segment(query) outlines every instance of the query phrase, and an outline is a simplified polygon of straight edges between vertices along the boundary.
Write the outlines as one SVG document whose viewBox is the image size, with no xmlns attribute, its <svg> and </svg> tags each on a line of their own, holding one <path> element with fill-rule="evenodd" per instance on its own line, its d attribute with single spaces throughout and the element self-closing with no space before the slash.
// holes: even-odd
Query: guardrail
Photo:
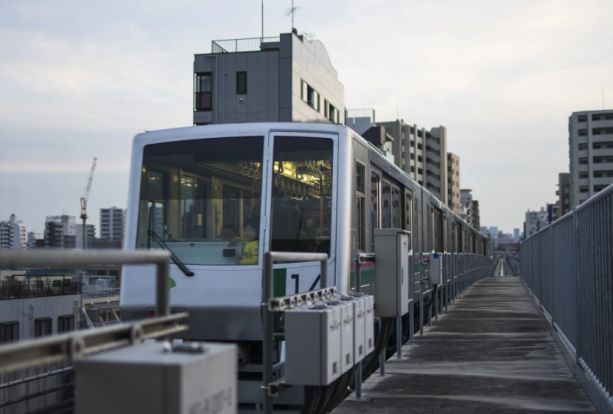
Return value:
<svg viewBox="0 0 613 414">
<path fill-rule="evenodd" d="M 169 314 L 169 273 L 170 253 L 165 251 L 140 250 L 136 251 L 108 250 L 90 250 L 82 251 L 57 249 L 59 250 L 6 251 L 0 251 L 0 268 L 36 267 L 59 268 L 74 266 L 109 265 L 142 264 L 156 264 L 156 311 L 158 316 L 164 316 Z"/>
<path fill-rule="evenodd" d="M 93 329 L 7 344 L 0 346 L 0 374 L 11 374 L 18 370 L 38 367 L 44 369 L 37 376 L 27 379 L 28 383 L 35 381 L 45 381 L 49 372 L 71 372 L 70 365 L 75 358 L 120 347 L 127 346 L 145 339 L 163 337 L 186 330 L 187 313 L 169 314 L 169 269 L 170 255 L 164 251 L 130 251 L 90 250 L 86 251 L 46 250 L 34 251 L 0 251 L 0 268 L 35 267 L 62 268 L 69 266 L 76 266 L 134 264 L 154 264 L 156 268 L 156 307 L 157 317 L 132 323 L 119 324 L 109 327 Z M 65 393 L 68 388 L 72 388 L 73 383 L 64 383 L 55 387 L 43 389 L 31 394 L 23 395 L 1 403 L 0 408 L 4 409 L 11 405 L 20 404 L 47 394 L 56 393 Z M 23 386 L 23 381 L 8 381 L 0 389 Z M 72 404 L 71 399 L 62 399 L 60 404 Z M 57 371 L 58 365 L 63 367 Z"/>
<path fill-rule="evenodd" d="M 613 185 L 605 189 L 544 229 L 521 242 L 520 249 L 521 279 L 564 341 L 575 355 L 577 362 L 588 374 L 613 408 Z"/>
</svg>

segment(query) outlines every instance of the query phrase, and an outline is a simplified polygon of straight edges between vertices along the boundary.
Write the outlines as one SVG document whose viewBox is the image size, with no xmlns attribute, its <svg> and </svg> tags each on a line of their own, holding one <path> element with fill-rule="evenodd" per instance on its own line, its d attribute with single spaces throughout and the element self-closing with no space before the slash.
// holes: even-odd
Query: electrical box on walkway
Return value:
<svg viewBox="0 0 613 414">
<path fill-rule="evenodd" d="M 387 229 L 375 229 L 374 235 L 375 239 L 375 250 L 376 286 L 375 291 L 376 317 L 397 317 L 408 313 L 409 285 L 409 270 L 408 266 L 409 238 L 410 233 L 402 229 L 385 228 Z"/>
<path fill-rule="evenodd" d="M 204 343 L 200 344 L 178 344 L 173 348 L 169 344 L 165 347 L 163 343 L 153 341 L 85 357 L 74 362 L 76 383 L 75 388 L 76 397 L 75 410 L 76 414 L 123 414 L 146 413 L 150 414 L 175 413 L 185 414 L 211 412 L 218 414 L 235 414 L 237 410 L 237 353 L 234 345 Z"/>
<path fill-rule="evenodd" d="M 354 326 L 355 318 L 355 308 L 351 297 L 343 297 L 340 302 L 341 310 L 341 318 L 342 322 L 341 333 L 341 370 L 343 373 L 349 371 L 355 364 L 354 354 L 355 336 Z"/>
<path fill-rule="evenodd" d="M 285 369 L 286 383 L 294 385 L 328 385 L 340 376 L 342 368 L 341 359 L 341 337 L 342 323 L 341 306 L 329 305 L 323 302 L 314 305 L 297 307 L 286 311 L 285 317 L 286 360 Z"/>
<path fill-rule="evenodd" d="M 430 280 L 432 284 L 442 285 L 443 281 L 443 254 L 435 252 L 431 254 L 429 264 L 429 270 Z"/>
<path fill-rule="evenodd" d="M 365 300 L 365 348 L 365 355 L 367 355 L 374 351 L 375 344 L 374 333 L 374 297 L 371 295 L 364 296 Z"/>
</svg>

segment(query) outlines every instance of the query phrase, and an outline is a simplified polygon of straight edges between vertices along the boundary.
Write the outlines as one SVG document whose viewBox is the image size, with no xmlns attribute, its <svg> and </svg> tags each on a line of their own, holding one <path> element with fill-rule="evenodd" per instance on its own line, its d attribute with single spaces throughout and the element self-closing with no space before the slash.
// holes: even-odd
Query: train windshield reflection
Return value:
<svg viewBox="0 0 613 414">
<path fill-rule="evenodd" d="M 228 138 L 193 140 L 147 145 L 144 150 L 138 220 L 137 248 L 161 248 L 155 240 L 162 240 L 185 264 L 223 265 L 258 264 L 258 244 L 262 179 L 263 137 L 237 137 Z"/>
</svg>

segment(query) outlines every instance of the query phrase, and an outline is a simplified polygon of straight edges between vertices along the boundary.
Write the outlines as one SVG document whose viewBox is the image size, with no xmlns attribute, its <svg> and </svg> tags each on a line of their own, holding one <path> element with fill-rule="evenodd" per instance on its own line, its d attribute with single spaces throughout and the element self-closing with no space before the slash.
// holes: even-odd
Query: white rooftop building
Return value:
<svg viewBox="0 0 613 414">
<path fill-rule="evenodd" d="M 19 220 L 17 220 L 15 214 L 11 214 L 8 220 L 0 222 L 0 248 L 9 249 L 25 249 L 27 241 L 27 234 L 25 225 Z"/>
</svg>

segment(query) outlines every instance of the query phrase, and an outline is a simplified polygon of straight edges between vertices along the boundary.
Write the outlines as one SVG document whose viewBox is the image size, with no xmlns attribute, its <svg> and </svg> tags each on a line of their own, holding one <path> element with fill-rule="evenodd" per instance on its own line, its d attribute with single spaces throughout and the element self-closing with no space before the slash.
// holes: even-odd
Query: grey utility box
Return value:
<svg viewBox="0 0 613 414">
<path fill-rule="evenodd" d="M 285 311 L 286 362 L 285 367 L 286 382 L 291 385 L 328 385 L 341 375 L 341 335 L 342 325 L 341 306 L 330 306 L 322 303 L 309 306 L 303 306 Z"/>
<path fill-rule="evenodd" d="M 443 281 L 443 255 L 435 252 L 431 254 L 429 264 L 429 268 L 430 280 L 432 284 L 442 285 Z"/>
<path fill-rule="evenodd" d="M 162 343 L 153 341 L 90 356 L 77 360 L 74 365 L 76 382 L 76 414 L 132 414 L 137 413 L 160 414 L 183 414 L 202 413 L 233 414 L 237 412 L 237 354 L 235 345 L 202 344 L 203 353 L 188 349 L 181 352 L 173 351 L 165 351 Z"/>
<path fill-rule="evenodd" d="M 355 356 L 354 352 L 355 346 L 355 307 L 351 297 L 345 297 L 340 301 L 341 309 L 341 319 L 342 323 L 341 332 L 341 370 L 343 373 L 350 370 L 355 364 Z"/>
<path fill-rule="evenodd" d="M 384 229 L 375 229 L 374 235 L 375 239 L 375 264 L 376 266 L 375 311 L 377 317 L 397 317 L 408 313 L 409 283 L 408 255 L 409 251 L 409 232 L 402 229 L 386 228 Z"/>
</svg>

